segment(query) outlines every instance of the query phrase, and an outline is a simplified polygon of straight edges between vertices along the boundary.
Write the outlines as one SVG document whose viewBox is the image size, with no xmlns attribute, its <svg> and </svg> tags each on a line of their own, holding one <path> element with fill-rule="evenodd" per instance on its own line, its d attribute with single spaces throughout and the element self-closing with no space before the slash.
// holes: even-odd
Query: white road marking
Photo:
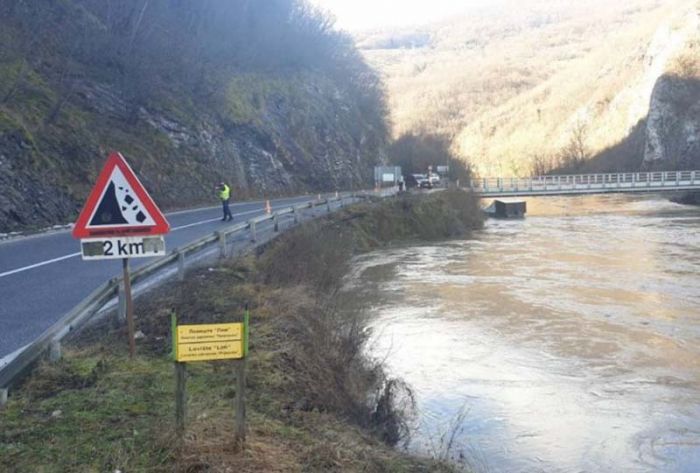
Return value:
<svg viewBox="0 0 700 473">
<path fill-rule="evenodd" d="M 31 265 L 0 273 L 0 278 L 10 276 L 22 272 L 58 262 L 81 255 L 81 252 L 77 252 L 37 263 Z M 209 219 L 177 227 L 171 229 L 171 231 L 175 231 L 212 222 L 222 220 L 218 217 L 213 219 Z M 257 209 L 233 214 L 234 216 L 239 216 L 261 212 Z"/>
<path fill-rule="evenodd" d="M 82 253 L 79 252 L 48 260 L 31 265 L 0 273 L 0 278 L 8 276 L 25 271 L 39 267 L 57 262 L 71 258 L 79 255 Z"/>
<path fill-rule="evenodd" d="M 222 205 L 218 205 L 214 206 L 191 209 L 187 209 L 165 213 L 166 216 L 171 216 L 189 213 L 193 213 L 203 211 L 216 209 L 220 209 Z M 248 205 L 253 204 L 265 204 L 266 200 L 257 200 L 255 201 L 243 201 L 231 203 L 230 205 L 233 209 L 233 207 Z M 311 195 L 307 195 L 303 196 L 279 199 L 285 201 L 295 201 L 301 199 L 308 199 Z"/>
<path fill-rule="evenodd" d="M 175 231 L 195 226 L 203 224 L 217 221 L 221 221 L 221 218 L 217 218 L 209 219 L 201 221 L 172 228 L 171 231 Z M 260 210 L 253 210 L 249 211 L 233 214 L 235 218 L 235 216 L 240 216 L 253 213 L 260 212 Z"/>
</svg>

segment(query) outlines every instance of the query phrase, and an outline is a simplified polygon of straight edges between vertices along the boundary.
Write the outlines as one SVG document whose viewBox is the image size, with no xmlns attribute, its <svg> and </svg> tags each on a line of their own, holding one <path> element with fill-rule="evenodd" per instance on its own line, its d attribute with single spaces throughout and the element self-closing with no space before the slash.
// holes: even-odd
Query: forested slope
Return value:
<svg viewBox="0 0 700 473">
<path fill-rule="evenodd" d="M 554 170 L 580 172 L 592 170 L 674 169 L 700 165 L 697 84 L 700 78 L 700 34 L 697 3 L 693 0 L 629 0 L 613 2 L 605 0 L 493 0 L 440 23 L 395 30 L 357 33 L 358 44 L 370 62 L 383 72 L 388 86 L 395 136 L 407 133 L 438 132 L 451 139 L 454 151 L 469 161 L 479 175 L 526 175 Z"/>
<path fill-rule="evenodd" d="M 351 40 L 333 29 L 331 21 L 299 0 L 208 0 L 193 2 L 173 0 L 3 0 L 0 4 L 0 232 L 69 221 L 74 217 L 110 149 L 122 151 L 161 206 L 172 208 L 212 201 L 214 183 L 224 179 L 232 185 L 236 198 L 368 185 L 374 163 L 383 158 L 387 137 L 386 110 L 378 78 L 357 53 Z"/>
</svg>

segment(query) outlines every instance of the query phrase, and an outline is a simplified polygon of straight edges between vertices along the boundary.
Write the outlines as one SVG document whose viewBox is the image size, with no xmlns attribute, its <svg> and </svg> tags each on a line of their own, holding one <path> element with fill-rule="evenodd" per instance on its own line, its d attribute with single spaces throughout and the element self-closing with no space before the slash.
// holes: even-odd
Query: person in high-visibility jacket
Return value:
<svg viewBox="0 0 700 473">
<path fill-rule="evenodd" d="M 222 221 L 229 221 L 233 220 L 233 216 L 230 210 L 229 204 L 230 204 L 231 191 L 229 186 L 222 181 L 217 188 L 219 195 L 220 200 L 221 198 L 223 209 L 223 216 Z"/>
</svg>

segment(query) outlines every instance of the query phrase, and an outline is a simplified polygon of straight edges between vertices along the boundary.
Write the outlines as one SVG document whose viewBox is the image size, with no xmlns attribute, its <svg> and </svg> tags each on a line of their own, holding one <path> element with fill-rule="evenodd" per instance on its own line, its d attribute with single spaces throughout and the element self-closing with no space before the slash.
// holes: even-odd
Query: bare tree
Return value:
<svg viewBox="0 0 700 473">
<path fill-rule="evenodd" d="M 531 161 L 531 176 L 541 176 L 551 172 L 552 168 L 552 162 L 551 158 L 549 159 L 543 154 L 536 153 L 532 156 Z"/>
<path fill-rule="evenodd" d="M 590 158 L 590 151 L 588 145 L 588 138 L 589 132 L 588 125 L 585 120 L 579 118 L 573 125 L 568 143 L 562 151 L 562 157 L 563 165 L 574 169 L 579 167 Z"/>
</svg>

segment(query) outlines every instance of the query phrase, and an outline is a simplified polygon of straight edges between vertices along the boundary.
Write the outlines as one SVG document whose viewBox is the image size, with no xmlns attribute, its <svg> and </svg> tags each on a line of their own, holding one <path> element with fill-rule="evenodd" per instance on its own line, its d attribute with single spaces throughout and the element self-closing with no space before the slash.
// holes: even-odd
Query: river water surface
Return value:
<svg viewBox="0 0 700 473">
<path fill-rule="evenodd" d="M 365 255 L 356 262 L 352 291 L 370 303 L 374 336 L 371 351 L 385 360 L 392 374 L 404 379 L 415 391 L 418 415 L 410 448 L 430 454 L 446 454 L 483 471 L 610 472 L 636 471 L 700 472 L 700 209 L 672 204 L 661 196 L 531 197 L 526 220 L 491 220 L 468 240 L 394 249 Z"/>
</svg>

